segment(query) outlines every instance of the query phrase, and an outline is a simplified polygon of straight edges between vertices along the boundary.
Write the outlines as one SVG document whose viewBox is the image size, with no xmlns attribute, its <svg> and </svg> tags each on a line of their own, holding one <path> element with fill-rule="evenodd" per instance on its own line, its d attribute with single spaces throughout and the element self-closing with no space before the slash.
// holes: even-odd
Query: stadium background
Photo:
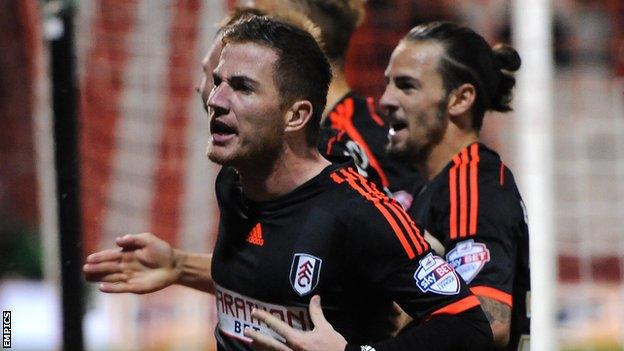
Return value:
<svg viewBox="0 0 624 351">
<path fill-rule="evenodd" d="M 208 124 L 193 89 L 198 81 L 199 61 L 214 36 L 215 24 L 236 1 L 204 0 L 74 0 L 78 81 L 80 90 L 80 182 L 84 254 L 111 246 L 115 236 L 128 232 L 153 231 L 176 246 L 193 251 L 209 251 L 214 240 L 216 211 L 212 188 L 217 168 L 204 158 Z M 624 0 L 553 0 L 554 64 L 554 211 L 557 281 L 551 283 L 556 290 L 556 338 L 562 350 L 624 350 Z M 59 270 L 55 206 L 47 41 L 59 35 L 60 26 L 54 15 L 64 1 L 2 0 L 0 4 L 0 241 L 0 308 L 13 311 L 13 348 L 17 350 L 56 349 L 60 343 Z M 88 350 L 212 350 L 215 302 L 209 296 L 176 286 L 147 296 L 103 295 L 89 285 L 83 323 Z M 378 98 L 383 89 L 383 73 L 389 54 L 399 38 L 416 23 L 437 19 L 462 21 L 484 34 L 489 41 L 510 40 L 510 0 L 367 0 L 367 19 L 355 35 L 348 58 L 347 75 L 356 91 Z M 522 115 L 489 116 L 484 133 L 485 142 L 496 147 L 513 170 L 522 152 L 518 134 L 524 119 Z"/>
</svg>

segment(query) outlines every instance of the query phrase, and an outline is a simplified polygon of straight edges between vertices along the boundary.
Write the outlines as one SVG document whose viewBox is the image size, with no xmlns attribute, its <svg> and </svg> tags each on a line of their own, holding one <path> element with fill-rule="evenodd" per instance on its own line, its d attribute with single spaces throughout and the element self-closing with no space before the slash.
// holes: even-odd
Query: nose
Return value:
<svg viewBox="0 0 624 351">
<path fill-rule="evenodd" d="M 379 102 L 380 106 L 385 113 L 388 114 L 397 110 L 398 108 L 398 103 L 392 91 L 392 89 L 391 84 L 387 84 L 384 92 Z"/>
<path fill-rule="evenodd" d="M 222 83 L 218 86 L 214 86 L 211 84 L 213 87 L 206 101 L 209 108 L 213 111 L 216 116 L 229 113 L 229 107 L 228 92 L 230 90 L 226 83 Z"/>
</svg>

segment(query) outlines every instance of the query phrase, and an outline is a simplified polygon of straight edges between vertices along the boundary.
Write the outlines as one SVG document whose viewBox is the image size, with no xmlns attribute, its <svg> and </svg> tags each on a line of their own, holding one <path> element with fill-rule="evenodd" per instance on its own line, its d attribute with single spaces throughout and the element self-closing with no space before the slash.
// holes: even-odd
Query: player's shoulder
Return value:
<svg viewBox="0 0 624 351">
<path fill-rule="evenodd" d="M 372 207 L 376 202 L 391 201 L 388 197 L 375 183 L 370 181 L 358 172 L 357 168 L 353 162 L 349 162 L 338 167 L 328 174 L 328 178 L 332 184 L 332 190 L 336 197 L 339 197 L 341 201 L 347 202 L 351 205 L 362 204 L 366 204 Z M 352 210 L 358 210 L 358 208 L 351 207 Z"/>
<path fill-rule="evenodd" d="M 364 177 L 358 173 L 355 167 L 345 167 L 331 173 L 332 180 L 343 196 L 343 211 L 342 215 L 348 218 L 347 237 L 357 236 L 358 247 L 366 247 L 371 250 L 390 250 L 397 253 L 404 252 L 410 259 L 422 254 L 430 248 L 423 236 L 424 231 L 414 222 L 400 204 L 378 189 L 374 183 L 370 182 Z"/>
<path fill-rule="evenodd" d="M 347 166 L 336 170 L 330 174 L 331 179 L 334 184 L 334 192 L 337 194 L 334 206 L 340 206 L 339 203 L 341 203 L 342 214 L 349 217 L 351 223 L 355 223 L 359 227 L 370 227 L 379 224 L 385 224 L 389 223 L 393 226 L 399 222 L 406 226 L 411 228 L 416 226 L 407 213 L 399 203 L 377 187 L 375 183 L 371 182 L 361 175 L 354 166 Z"/>
<path fill-rule="evenodd" d="M 428 186 L 433 194 L 432 207 L 444 210 L 461 217 L 463 210 L 476 214 L 480 217 L 487 215 L 497 215 L 502 211 L 515 214 L 520 207 L 521 198 L 511 171 L 502 160 L 498 153 L 481 143 L 473 143 L 456 154 L 445 168 Z"/>
<path fill-rule="evenodd" d="M 373 98 L 366 97 L 356 93 L 357 92 L 350 91 L 349 92 L 345 94 L 342 98 L 336 105 L 337 106 L 341 104 L 347 103 L 348 104 L 353 104 L 353 106 L 358 107 L 358 108 L 367 106 L 367 101 Z"/>
<path fill-rule="evenodd" d="M 512 171 L 495 151 L 482 144 L 477 144 L 479 149 L 479 157 L 476 177 L 478 181 L 479 193 L 483 196 L 492 196 L 499 200 L 503 200 L 508 199 L 516 202 L 520 197 Z"/>
<path fill-rule="evenodd" d="M 520 193 L 518 189 L 512 172 L 499 155 L 493 150 L 482 144 L 479 144 L 479 160 L 477 189 L 476 193 L 478 198 L 479 221 L 486 219 L 500 221 L 504 221 L 511 225 L 519 222 L 525 218 L 525 213 Z"/>
<path fill-rule="evenodd" d="M 382 222 L 385 217 L 399 217 L 403 220 L 407 221 L 408 216 L 400 204 L 395 200 L 391 198 L 373 182 L 361 175 L 353 164 L 349 164 L 339 167 L 327 175 L 332 184 L 330 193 L 332 206 L 336 207 L 336 212 L 340 211 L 340 215 L 349 218 L 349 222 L 365 221 L 367 225 L 373 225 L 378 221 Z"/>
<path fill-rule="evenodd" d="M 373 105 L 371 106 L 374 106 L 374 99 L 370 97 L 363 96 L 353 92 L 351 92 L 345 96 L 347 99 L 351 99 L 355 105 L 356 111 L 363 113 L 369 113 L 369 106 Z"/>
<path fill-rule="evenodd" d="M 480 143 L 473 143 L 463 149 L 453 157 L 449 163 L 445 168 L 434 180 L 435 185 L 449 189 L 457 188 L 457 191 L 493 190 L 500 189 L 515 188 L 515 182 L 512 172 L 503 161 L 497 152 L 491 149 L 484 144 Z"/>
<path fill-rule="evenodd" d="M 368 128 L 384 128 L 385 124 L 384 120 L 379 115 L 376 110 L 376 106 L 374 98 L 360 95 L 352 91 L 350 91 L 339 100 L 329 112 L 329 121 L 340 124 L 341 121 L 349 120 L 354 122 L 361 127 L 365 126 Z"/>
</svg>

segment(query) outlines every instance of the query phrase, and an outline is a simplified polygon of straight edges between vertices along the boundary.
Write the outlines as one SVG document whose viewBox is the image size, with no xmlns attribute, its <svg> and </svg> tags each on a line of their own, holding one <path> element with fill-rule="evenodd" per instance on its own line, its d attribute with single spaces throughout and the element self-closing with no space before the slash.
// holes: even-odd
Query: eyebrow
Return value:
<svg viewBox="0 0 624 351">
<path fill-rule="evenodd" d="M 259 82 L 247 76 L 239 75 L 234 75 L 227 78 L 227 80 L 230 84 L 239 85 L 243 84 L 252 86 L 250 87 L 256 89 L 257 88 L 259 84 Z"/>
<path fill-rule="evenodd" d="M 386 82 L 393 81 L 396 83 L 410 83 L 416 85 L 420 85 L 421 83 L 420 79 L 406 75 L 400 75 L 392 77 L 387 75 L 385 76 Z"/>
<path fill-rule="evenodd" d="M 403 75 L 394 77 L 395 82 L 396 81 L 403 82 L 411 82 L 418 83 L 421 81 L 418 79 L 410 76 Z"/>
</svg>

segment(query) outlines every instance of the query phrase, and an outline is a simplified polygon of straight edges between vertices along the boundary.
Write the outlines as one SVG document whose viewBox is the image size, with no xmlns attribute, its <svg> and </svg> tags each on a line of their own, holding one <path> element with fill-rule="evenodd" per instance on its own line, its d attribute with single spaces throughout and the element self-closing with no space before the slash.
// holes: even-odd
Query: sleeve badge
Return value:
<svg viewBox="0 0 624 351">
<path fill-rule="evenodd" d="M 474 279 L 488 261 L 490 261 L 490 251 L 484 243 L 475 243 L 473 239 L 472 239 L 456 243 L 456 247 L 447 253 L 446 258 L 450 264 L 462 277 L 468 284 Z"/>
<path fill-rule="evenodd" d="M 414 278 L 420 290 L 425 293 L 427 292 L 431 292 L 444 295 L 456 295 L 460 290 L 460 284 L 459 279 L 454 269 L 442 258 L 432 253 L 430 253 L 420 260 L 418 268 L 414 274 Z"/>
</svg>

